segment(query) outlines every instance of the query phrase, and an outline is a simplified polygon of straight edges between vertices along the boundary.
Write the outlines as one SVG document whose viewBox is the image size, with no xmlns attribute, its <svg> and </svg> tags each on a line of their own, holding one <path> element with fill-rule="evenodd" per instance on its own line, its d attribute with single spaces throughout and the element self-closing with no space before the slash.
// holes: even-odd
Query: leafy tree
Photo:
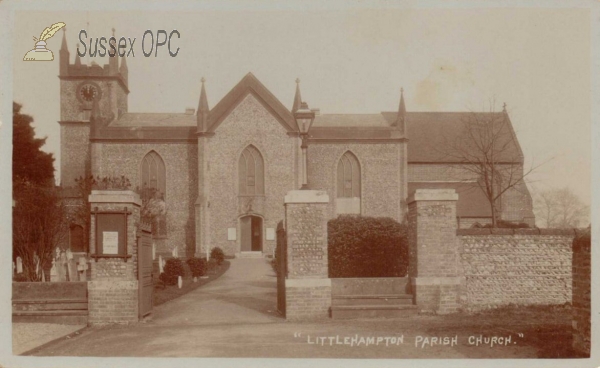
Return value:
<svg viewBox="0 0 600 368">
<path fill-rule="evenodd" d="M 16 182 L 15 194 L 16 205 L 13 209 L 13 247 L 14 257 L 22 257 L 24 276 L 29 281 L 41 281 L 43 271 L 51 267 L 55 249 L 67 234 L 66 223 L 65 207 L 60 198 L 58 188 L 36 185 L 25 181 Z"/>
<path fill-rule="evenodd" d="M 13 258 L 21 257 L 23 264 L 24 278 L 29 281 L 41 281 L 43 270 L 50 268 L 55 248 L 66 234 L 65 227 L 65 213 L 57 189 L 54 184 L 54 170 L 53 165 L 54 159 L 52 154 L 41 151 L 41 147 L 45 144 L 46 138 L 35 138 L 35 133 L 32 124 L 33 120 L 31 116 L 21 113 L 22 105 L 13 102 L 13 228 Z"/>
<path fill-rule="evenodd" d="M 34 129 L 31 124 L 34 120 L 31 116 L 21 113 L 22 105 L 17 103 L 13 102 L 13 183 L 20 181 L 25 181 L 39 185 L 52 185 L 54 178 L 54 158 L 52 154 L 41 151 L 41 147 L 45 144 L 46 138 L 35 138 L 35 134 Z"/>
</svg>

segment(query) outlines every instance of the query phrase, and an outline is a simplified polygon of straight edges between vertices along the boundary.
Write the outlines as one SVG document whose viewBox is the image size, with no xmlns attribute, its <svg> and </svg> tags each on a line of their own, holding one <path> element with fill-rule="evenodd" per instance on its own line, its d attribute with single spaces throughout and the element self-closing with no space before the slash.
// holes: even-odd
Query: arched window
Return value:
<svg viewBox="0 0 600 368">
<path fill-rule="evenodd" d="M 142 216 L 146 220 L 152 222 L 152 231 L 155 236 L 167 236 L 166 215 L 164 203 L 166 199 L 166 173 L 164 161 L 155 151 L 150 151 L 143 159 L 141 165 L 141 188 L 142 210 Z"/>
<path fill-rule="evenodd" d="M 85 233 L 83 227 L 79 225 L 75 224 L 71 224 L 69 231 L 69 244 L 71 252 L 87 252 L 86 245 Z"/>
<path fill-rule="evenodd" d="M 141 181 L 141 185 L 142 189 L 151 189 L 157 191 L 163 197 L 166 195 L 166 176 L 164 160 L 154 151 L 150 151 L 142 160 Z"/>
<path fill-rule="evenodd" d="M 242 153 L 239 160 L 238 170 L 239 176 L 239 195 L 264 195 L 264 162 L 261 154 L 254 146 L 250 145 Z"/>
<path fill-rule="evenodd" d="M 348 151 L 341 158 L 338 164 L 337 179 L 337 197 L 342 198 L 347 198 L 360 197 L 361 189 L 361 179 L 360 166 L 358 160 L 355 155 Z"/>
</svg>

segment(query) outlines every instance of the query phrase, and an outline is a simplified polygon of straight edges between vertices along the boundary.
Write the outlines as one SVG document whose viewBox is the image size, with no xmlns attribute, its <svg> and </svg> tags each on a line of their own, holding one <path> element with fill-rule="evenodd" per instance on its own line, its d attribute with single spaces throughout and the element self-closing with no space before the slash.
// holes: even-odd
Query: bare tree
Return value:
<svg viewBox="0 0 600 368">
<path fill-rule="evenodd" d="M 66 234 L 65 208 L 60 199 L 57 188 L 37 185 L 26 181 L 14 183 L 14 191 L 15 205 L 13 209 L 13 250 L 15 255 L 22 258 L 25 277 L 29 281 L 41 281 L 43 270 L 49 269 L 54 255 L 54 250 Z"/>
<path fill-rule="evenodd" d="M 526 177 L 532 173 L 537 167 L 532 166 L 525 170 L 524 165 L 524 158 L 505 109 L 501 112 L 494 112 L 492 107 L 489 112 L 469 112 L 462 121 L 462 125 L 454 137 L 446 138 L 445 145 L 436 149 L 443 154 L 444 160 L 455 164 L 462 169 L 474 175 L 477 179 L 473 184 L 482 190 L 489 203 L 492 216 L 492 226 L 497 227 L 501 211 L 500 205 L 502 196 L 511 189 L 518 190 L 524 187 Z"/>
<path fill-rule="evenodd" d="M 536 216 L 541 226 L 549 228 L 574 228 L 587 226 L 586 221 L 589 221 L 589 206 L 587 206 L 567 187 L 551 189 L 538 193 L 534 196 L 534 200 Z"/>
</svg>

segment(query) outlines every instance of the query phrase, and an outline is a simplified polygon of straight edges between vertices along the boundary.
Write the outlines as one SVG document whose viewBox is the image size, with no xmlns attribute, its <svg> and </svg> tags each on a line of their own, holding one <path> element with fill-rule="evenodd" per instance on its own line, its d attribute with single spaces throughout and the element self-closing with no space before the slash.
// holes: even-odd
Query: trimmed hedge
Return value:
<svg viewBox="0 0 600 368">
<path fill-rule="evenodd" d="M 164 270 L 159 276 L 163 282 L 167 285 L 176 285 L 178 281 L 178 277 L 181 276 L 183 277 L 185 274 L 184 265 L 183 261 L 177 258 L 171 258 L 166 260 Z"/>
<path fill-rule="evenodd" d="M 215 260 L 217 263 L 217 265 L 221 265 L 223 262 L 225 258 L 225 256 L 223 250 L 219 247 L 215 247 L 211 249 L 210 257 L 211 259 L 215 259 Z"/>
<path fill-rule="evenodd" d="M 205 275 L 207 267 L 207 263 L 205 259 L 204 258 L 200 258 L 192 257 L 193 258 L 189 258 L 186 262 L 188 265 L 190 269 L 192 277 L 200 277 Z"/>
<path fill-rule="evenodd" d="M 385 217 L 377 218 L 373 217 L 353 216 L 347 215 L 328 221 L 328 242 L 329 278 L 384 277 L 406 277 L 408 266 L 408 250 L 407 227 L 390 218 Z"/>
</svg>

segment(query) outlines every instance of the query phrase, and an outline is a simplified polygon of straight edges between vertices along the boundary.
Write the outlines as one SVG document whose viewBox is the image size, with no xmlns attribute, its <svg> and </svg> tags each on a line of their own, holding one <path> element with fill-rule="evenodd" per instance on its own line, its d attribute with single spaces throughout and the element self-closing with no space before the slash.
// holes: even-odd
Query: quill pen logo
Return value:
<svg viewBox="0 0 600 368">
<path fill-rule="evenodd" d="M 44 29 L 39 38 L 34 37 L 35 44 L 35 48 L 27 52 L 23 58 L 23 61 L 50 61 L 54 60 L 54 56 L 51 50 L 46 48 L 47 42 L 45 41 L 52 37 L 55 33 L 66 25 L 64 22 L 58 22 Z"/>
</svg>

